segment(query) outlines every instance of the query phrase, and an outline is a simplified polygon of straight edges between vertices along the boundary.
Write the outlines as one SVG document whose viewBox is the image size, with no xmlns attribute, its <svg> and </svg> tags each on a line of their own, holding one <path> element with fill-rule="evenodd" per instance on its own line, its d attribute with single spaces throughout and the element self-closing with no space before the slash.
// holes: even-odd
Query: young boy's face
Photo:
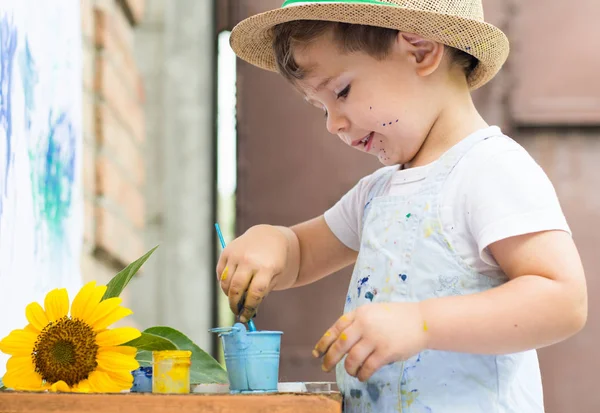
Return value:
<svg viewBox="0 0 600 413">
<path fill-rule="evenodd" d="M 438 99 L 418 71 L 418 62 L 409 43 L 402 35 L 398 36 L 387 57 L 379 60 L 363 52 L 345 53 L 334 43 L 333 35 L 329 33 L 308 45 L 294 49 L 294 58 L 298 65 L 308 71 L 308 75 L 296 84 L 308 102 L 325 111 L 327 129 L 347 144 L 359 150 L 375 156 L 385 165 L 409 163 L 417 154 L 435 121 L 438 111 Z"/>
</svg>

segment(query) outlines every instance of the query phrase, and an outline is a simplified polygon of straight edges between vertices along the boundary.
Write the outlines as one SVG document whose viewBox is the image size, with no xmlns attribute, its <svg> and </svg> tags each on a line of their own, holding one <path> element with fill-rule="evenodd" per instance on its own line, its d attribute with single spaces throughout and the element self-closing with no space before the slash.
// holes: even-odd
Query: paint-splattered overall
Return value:
<svg viewBox="0 0 600 413">
<path fill-rule="evenodd" d="M 489 289 L 506 282 L 506 278 L 492 278 L 480 274 L 465 264 L 455 252 L 441 228 L 439 206 L 441 189 L 449 173 L 467 151 L 484 139 L 479 135 L 473 135 L 459 143 L 438 160 L 417 193 L 406 196 L 381 196 L 394 171 L 380 175 L 369 196 L 363 218 L 363 229 L 360 250 L 349 289 L 344 312 L 349 312 L 364 304 L 387 302 L 414 302 L 436 297 L 471 294 Z M 336 367 L 338 384 L 344 395 L 344 408 L 346 412 L 457 413 L 470 413 L 543 412 L 541 382 L 536 351 L 507 355 L 493 356 L 426 350 L 405 362 L 399 362 L 386 366 L 374 374 L 368 382 L 362 383 L 346 373 L 343 359 Z"/>
</svg>

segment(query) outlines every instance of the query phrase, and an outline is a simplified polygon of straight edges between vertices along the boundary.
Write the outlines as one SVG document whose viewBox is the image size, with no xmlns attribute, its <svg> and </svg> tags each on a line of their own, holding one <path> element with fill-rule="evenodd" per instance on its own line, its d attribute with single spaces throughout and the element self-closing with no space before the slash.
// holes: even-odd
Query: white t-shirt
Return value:
<svg viewBox="0 0 600 413">
<path fill-rule="evenodd" d="M 492 276 L 497 276 L 503 273 L 487 248 L 490 244 L 509 237 L 547 230 L 561 230 L 571 233 L 553 186 L 546 174 L 524 148 L 501 132 L 500 128 L 493 126 L 474 133 L 491 137 L 476 145 L 462 158 L 450 173 L 441 191 L 440 217 L 444 230 L 456 252 L 467 264 L 480 273 Z M 362 226 L 362 213 L 373 182 L 373 174 L 363 178 L 324 215 L 327 224 L 339 240 L 353 250 L 359 251 Z M 427 165 L 403 170 L 397 165 L 383 168 L 396 170 L 385 191 L 385 195 L 404 195 L 415 193 L 436 162 Z"/>
</svg>

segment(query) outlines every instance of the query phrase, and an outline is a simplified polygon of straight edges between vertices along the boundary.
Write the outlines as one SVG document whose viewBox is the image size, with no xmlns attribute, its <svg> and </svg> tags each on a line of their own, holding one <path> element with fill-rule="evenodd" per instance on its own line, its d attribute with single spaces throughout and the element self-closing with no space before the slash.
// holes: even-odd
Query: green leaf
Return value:
<svg viewBox="0 0 600 413">
<path fill-rule="evenodd" d="M 170 350 L 178 350 L 177 346 L 170 340 L 155 334 L 149 333 L 146 331 L 142 332 L 141 336 L 122 345 L 135 347 L 139 350 L 153 351 Z"/>
<path fill-rule="evenodd" d="M 145 335 L 164 338 L 170 342 L 179 350 L 188 350 L 192 352 L 191 360 L 192 362 L 190 376 L 190 380 L 191 384 L 229 383 L 227 373 L 223 367 L 213 358 L 194 343 L 187 336 L 172 328 L 159 326 L 147 329 L 143 332 L 143 336 Z M 152 357 L 151 353 L 139 352 L 137 358 L 145 363 L 152 363 Z M 143 350 L 151 350 L 148 347 Z M 129 343 L 126 345 L 135 345 Z"/>
<path fill-rule="evenodd" d="M 140 350 L 137 352 L 136 359 L 140 365 L 140 367 L 147 367 L 152 366 L 152 352 L 145 350 Z"/>
<path fill-rule="evenodd" d="M 105 300 L 109 298 L 118 297 L 133 277 L 145 262 L 158 247 L 156 246 L 140 258 L 129 265 L 112 278 L 108 284 L 107 289 L 102 299 Z"/>
<path fill-rule="evenodd" d="M 3 384 L 2 379 L 1 377 L 0 380 L 0 391 L 3 391 L 7 389 Z"/>
</svg>

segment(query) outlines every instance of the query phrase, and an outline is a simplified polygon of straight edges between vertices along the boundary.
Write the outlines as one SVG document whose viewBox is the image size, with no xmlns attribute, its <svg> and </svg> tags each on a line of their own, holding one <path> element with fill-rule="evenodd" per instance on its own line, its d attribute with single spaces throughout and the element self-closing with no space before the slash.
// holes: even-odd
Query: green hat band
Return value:
<svg viewBox="0 0 600 413">
<path fill-rule="evenodd" d="M 392 4 L 385 2 L 377 0 L 287 0 L 283 3 L 282 8 L 290 6 L 294 6 L 303 5 L 323 3 L 326 4 L 371 4 L 380 5 L 393 6 Z"/>
</svg>

